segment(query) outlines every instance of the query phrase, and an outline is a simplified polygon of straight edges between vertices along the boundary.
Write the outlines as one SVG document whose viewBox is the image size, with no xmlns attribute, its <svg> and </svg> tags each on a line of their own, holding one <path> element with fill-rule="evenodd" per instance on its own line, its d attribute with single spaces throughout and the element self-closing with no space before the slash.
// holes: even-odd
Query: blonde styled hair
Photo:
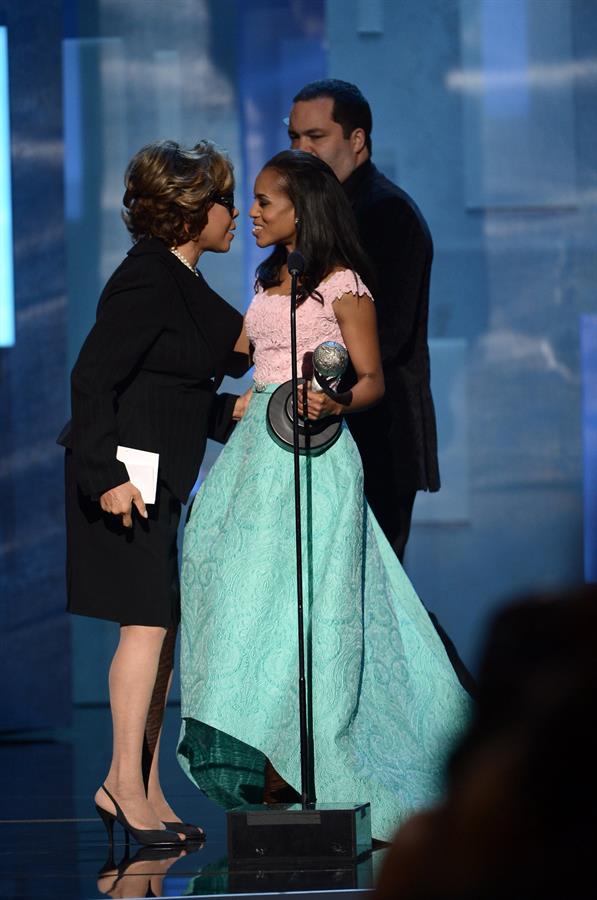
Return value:
<svg viewBox="0 0 597 900">
<path fill-rule="evenodd" d="M 157 237 L 170 246 L 178 246 L 198 237 L 206 225 L 209 210 L 213 204 L 215 195 L 233 190 L 234 184 L 233 167 L 226 154 L 210 141 L 201 141 L 189 150 L 173 141 L 166 140 L 149 144 L 136 153 L 126 169 L 122 216 L 126 226 L 135 241 L 148 237 Z"/>
</svg>

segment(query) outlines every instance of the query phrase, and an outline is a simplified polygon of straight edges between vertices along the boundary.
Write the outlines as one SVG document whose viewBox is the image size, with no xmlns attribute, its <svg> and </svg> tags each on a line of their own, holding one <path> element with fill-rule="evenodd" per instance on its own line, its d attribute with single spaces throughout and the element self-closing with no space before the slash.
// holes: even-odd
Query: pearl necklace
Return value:
<svg viewBox="0 0 597 900">
<path fill-rule="evenodd" d="M 198 277 L 198 273 L 196 269 L 176 247 L 171 247 L 170 250 L 189 270 L 193 272 L 194 275 Z"/>
</svg>

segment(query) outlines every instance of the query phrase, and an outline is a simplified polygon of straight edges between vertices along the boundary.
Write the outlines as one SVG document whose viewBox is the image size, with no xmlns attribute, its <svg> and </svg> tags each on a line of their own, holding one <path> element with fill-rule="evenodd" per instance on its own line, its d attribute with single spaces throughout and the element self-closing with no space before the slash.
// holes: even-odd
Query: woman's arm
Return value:
<svg viewBox="0 0 597 900">
<path fill-rule="evenodd" d="M 243 326 L 240 334 L 234 349 L 235 353 L 241 353 L 246 356 L 247 364 L 245 372 L 253 365 L 253 346 L 250 341 L 246 331 L 245 323 L 243 320 Z M 244 415 L 247 409 L 252 395 L 253 390 L 252 385 L 244 394 L 237 398 L 233 413 L 233 419 L 238 422 Z"/>
<path fill-rule="evenodd" d="M 106 492 L 129 481 L 126 467 L 115 458 L 119 441 L 114 400 L 118 386 L 132 376 L 139 363 L 165 326 L 169 311 L 168 293 L 145 265 L 130 267 L 113 281 L 101 304 L 96 321 L 82 348 L 71 376 L 72 426 L 72 445 L 78 482 L 84 494 L 98 499 Z"/>
<path fill-rule="evenodd" d="M 339 396 L 340 402 L 336 402 L 322 392 L 307 391 L 308 419 L 317 419 L 329 415 L 337 415 L 361 411 L 378 402 L 382 397 L 385 390 L 377 328 L 375 305 L 368 296 L 358 296 L 352 293 L 346 293 L 334 302 L 334 311 L 341 330 L 342 337 L 357 376 L 357 382 L 351 390 Z M 299 414 L 303 415 L 303 401 L 299 392 Z"/>
<path fill-rule="evenodd" d="M 252 355 L 252 348 L 247 337 L 243 320 L 242 328 L 237 340 L 226 361 L 225 366 L 225 374 L 235 378 L 240 378 L 245 374 L 253 364 Z"/>
<path fill-rule="evenodd" d="M 252 363 L 252 348 L 246 330 L 244 319 L 241 331 L 236 343 L 233 349 L 235 353 L 246 355 L 249 360 L 249 367 Z"/>
<path fill-rule="evenodd" d="M 253 347 L 249 340 L 243 319 L 241 332 L 233 349 L 232 359 L 225 373 L 236 378 L 242 377 L 253 364 Z M 221 437 L 221 424 L 217 434 L 209 436 L 224 443 L 231 432 L 233 424 L 243 417 L 248 407 L 252 393 L 252 386 L 242 396 L 218 395 L 217 400 L 225 396 L 228 398 L 225 403 L 229 404 L 232 399 L 235 403 L 230 411 L 226 406 L 226 413 L 219 418 L 224 418 L 229 415 L 230 421 L 226 428 L 225 437 Z"/>
</svg>

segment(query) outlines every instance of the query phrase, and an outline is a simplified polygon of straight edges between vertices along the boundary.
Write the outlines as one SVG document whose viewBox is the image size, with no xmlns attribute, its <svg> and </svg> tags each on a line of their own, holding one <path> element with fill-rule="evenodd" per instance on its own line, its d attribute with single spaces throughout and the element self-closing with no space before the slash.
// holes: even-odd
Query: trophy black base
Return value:
<svg viewBox="0 0 597 900">
<path fill-rule="evenodd" d="M 228 867 L 285 868 L 340 868 L 345 864 L 351 867 L 371 851 L 371 823 L 369 803 L 314 803 L 305 808 L 300 804 L 249 805 L 230 810 L 227 815 L 228 845 Z"/>
</svg>

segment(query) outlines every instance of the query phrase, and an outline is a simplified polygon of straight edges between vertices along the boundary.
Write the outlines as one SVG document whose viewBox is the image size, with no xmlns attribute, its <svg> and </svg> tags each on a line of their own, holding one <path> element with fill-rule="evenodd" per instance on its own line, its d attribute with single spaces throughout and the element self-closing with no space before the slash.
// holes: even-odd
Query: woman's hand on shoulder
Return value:
<svg viewBox="0 0 597 900">
<path fill-rule="evenodd" d="M 129 481 L 113 488 L 101 495 L 99 502 L 102 510 L 107 513 L 114 515 L 121 515 L 123 526 L 127 528 L 132 528 L 132 507 L 135 506 L 140 515 L 144 518 L 148 517 L 147 511 L 141 493 L 137 487 Z"/>
</svg>

